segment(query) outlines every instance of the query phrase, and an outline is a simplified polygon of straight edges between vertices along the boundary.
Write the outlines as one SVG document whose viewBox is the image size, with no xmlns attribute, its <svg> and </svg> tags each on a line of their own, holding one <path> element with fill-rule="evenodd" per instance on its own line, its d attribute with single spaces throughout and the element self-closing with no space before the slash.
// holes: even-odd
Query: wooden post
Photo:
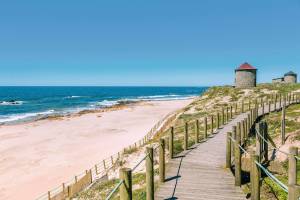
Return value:
<svg viewBox="0 0 300 200">
<path fill-rule="evenodd" d="M 264 136 L 263 134 L 264 138 L 263 142 L 264 154 L 264 160 L 267 161 L 268 161 L 268 142 L 267 142 L 269 137 L 268 136 L 268 124 L 265 122 L 263 122 L 263 130 Z"/>
<path fill-rule="evenodd" d="M 235 139 L 236 139 L 236 134 L 237 128 L 238 127 L 234 126 L 232 128 L 232 138 Z M 232 143 L 231 148 L 232 157 L 233 156 L 235 156 L 235 152 L 234 154 L 235 150 L 235 146 L 234 143 Z"/>
<path fill-rule="evenodd" d="M 162 184 L 165 180 L 165 140 L 161 138 L 160 140 L 159 151 L 159 173 L 160 181 Z"/>
<path fill-rule="evenodd" d="M 153 149 L 152 147 L 147 147 L 146 150 L 146 154 L 148 154 L 147 158 L 146 159 L 146 200 L 154 200 L 154 171 Z"/>
<path fill-rule="evenodd" d="M 211 116 L 211 134 L 215 133 L 214 132 L 214 118 L 212 114 Z"/>
<path fill-rule="evenodd" d="M 188 150 L 188 122 L 185 123 L 184 139 L 184 150 Z"/>
<path fill-rule="evenodd" d="M 98 174 L 98 168 L 96 164 L 95 166 L 95 172 L 97 176 Z"/>
<path fill-rule="evenodd" d="M 288 159 L 289 159 L 288 166 L 289 164 L 288 171 L 288 183 L 289 185 L 293 185 L 297 184 L 297 158 L 296 160 L 295 156 L 298 156 L 298 148 L 293 146 L 292 145 L 289 149 L 290 156 L 289 154 Z"/>
<path fill-rule="evenodd" d="M 232 134 L 233 133 L 229 132 L 227 134 L 226 150 L 226 168 L 231 168 L 231 140 Z"/>
<path fill-rule="evenodd" d="M 225 114 L 224 107 L 222 107 L 222 125 L 225 125 Z"/>
<path fill-rule="evenodd" d="M 88 170 L 87 170 L 86 174 L 90 174 L 90 185 L 93 181 L 93 178 L 92 169 Z"/>
<path fill-rule="evenodd" d="M 279 108 L 283 107 L 282 106 L 282 96 L 283 95 L 279 94 Z"/>
<path fill-rule="evenodd" d="M 293 99 L 292 100 L 294 104 L 295 102 L 295 94 L 293 94 Z"/>
<path fill-rule="evenodd" d="M 235 115 L 239 114 L 238 113 L 238 104 L 236 102 L 235 107 Z"/>
<path fill-rule="evenodd" d="M 286 114 L 286 110 L 285 99 L 284 101 L 282 111 L 281 127 L 281 144 L 283 145 L 285 142 L 285 135 L 286 125 L 285 120 Z"/>
<path fill-rule="evenodd" d="M 120 200 L 132 200 L 132 173 L 131 169 L 127 168 L 121 168 L 119 172 L 120 181 L 121 179 L 123 182 L 120 187 Z"/>
<path fill-rule="evenodd" d="M 259 107 L 258 104 L 258 99 L 256 97 L 255 102 L 255 108 Z"/>
<path fill-rule="evenodd" d="M 251 109 L 251 100 L 249 99 L 248 111 L 252 110 Z"/>
<path fill-rule="evenodd" d="M 268 112 L 271 113 L 271 102 L 269 100 L 268 105 Z"/>
<path fill-rule="evenodd" d="M 240 125 L 240 123 L 238 123 L 238 127 L 236 132 L 235 145 L 235 151 L 234 149 L 235 155 L 235 159 L 234 157 L 235 163 L 235 186 L 241 186 L 241 154 L 240 147 L 239 147 L 241 143 Z"/>
<path fill-rule="evenodd" d="M 255 112 L 256 110 L 256 120 L 259 116 L 259 106 L 257 106 Z"/>
<path fill-rule="evenodd" d="M 243 121 L 243 126 L 244 138 L 243 143 L 245 144 L 246 141 L 248 136 L 247 131 L 247 119 L 246 117 Z"/>
<path fill-rule="evenodd" d="M 242 105 L 241 112 L 244 113 L 244 101 L 243 99 L 241 105 L 242 103 L 241 107 Z"/>
<path fill-rule="evenodd" d="M 250 121 L 252 127 L 253 121 L 253 109 L 251 109 L 250 112 Z"/>
<path fill-rule="evenodd" d="M 233 119 L 233 108 L 231 104 L 230 109 L 230 119 Z"/>
<path fill-rule="evenodd" d="M 252 115 L 248 114 L 247 121 L 248 125 L 247 126 L 247 130 L 248 134 L 246 135 L 249 135 L 250 131 L 252 125 L 250 120 L 252 119 L 250 118 L 251 116 Z"/>
<path fill-rule="evenodd" d="M 174 152 L 173 150 L 174 144 L 174 127 L 172 127 L 170 128 L 169 143 L 169 156 L 171 160 L 174 156 Z"/>
<path fill-rule="evenodd" d="M 229 107 L 226 107 L 226 121 L 228 124 L 229 120 Z"/>
<path fill-rule="evenodd" d="M 106 171 L 106 163 L 104 158 L 103 162 L 103 166 Z"/>
<path fill-rule="evenodd" d="M 62 186 L 64 195 L 65 195 L 65 191 L 66 187 L 65 188 L 65 183 L 62 183 Z"/>
<path fill-rule="evenodd" d="M 197 120 L 199 119 L 195 120 L 195 126 L 194 124 L 195 128 L 195 142 L 196 144 L 199 143 L 199 120 Z"/>
<path fill-rule="evenodd" d="M 275 101 L 274 99 L 275 109 L 274 109 L 276 112 L 277 108 L 277 94 L 275 94 Z"/>
<path fill-rule="evenodd" d="M 220 115 L 218 111 L 216 119 L 217 129 L 220 129 Z"/>
<path fill-rule="evenodd" d="M 261 139 L 260 135 L 263 135 L 263 126 L 262 122 L 258 123 L 256 125 L 256 155 L 260 156 L 259 157 L 259 163 L 261 160 L 261 149 L 262 145 L 261 143 Z"/>
<path fill-rule="evenodd" d="M 262 117 L 265 113 L 265 104 L 263 104 L 262 107 Z"/>
<path fill-rule="evenodd" d="M 48 200 L 51 200 L 51 193 L 52 192 L 48 191 Z"/>
<path fill-rule="evenodd" d="M 293 94 L 293 103 L 297 102 L 294 100 L 296 100 L 296 96 L 297 95 Z"/>
<path fill-rule="evenodd" d="M 257 154 L 256 156 L 254 151 L 253 153 L 252 151 L 251 156 L 251 169 L 250 173 L 251 189 L 251 200 L 260 200 L 260 178 L 261 174 L 259 166 L 257 166 L 256 162 L 259 162 L 259 158 Z"/>
<path fill-rule="evenodd" d="M 300 186 L 298 185 L 289 185 L 288 190 L 288 200 L 299 200 L 300 194 Z"/>
<path fill-rule="evenodd" d="M 238 128 L 240 128 L 241 141 L 241 145 L 245 144 L 244 143 L 245 134 L 244 131 L 244 124 L 243 119 L 242 121 L 238 123 Z"/>
<path fill-rule="evenodd" d="M 261 107 L 262 107 L 264 103 L 263 98 L 264 97 L 261 97 L 260 102 Z"/>
<path fill-rule="evenodd" d="M 204 139 L 207 139 L 208 126 L 207 123 L 207 117 L 205 117 L 204 120 Z"/>
</svg>

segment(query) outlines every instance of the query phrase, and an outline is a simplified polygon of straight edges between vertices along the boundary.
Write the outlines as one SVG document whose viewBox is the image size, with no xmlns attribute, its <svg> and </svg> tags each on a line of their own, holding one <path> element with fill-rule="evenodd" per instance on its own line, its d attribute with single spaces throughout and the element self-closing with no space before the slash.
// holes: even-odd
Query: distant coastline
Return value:
<svg viewBox="0 0 300 200">
<path fill-rule="evenodd" d="M 53 119 L 57 119 L 74 115 L 79 115 L 96 112 L 103 112 L 107 110 L 119 109 L 122 107 L 147 101 L 158 101 L 181 100 L 189 99 L 199 95 L 207 89 L 207 87 L 0 87 L 0 125 L 25 123 L 38 120 Z"/>
</svg>

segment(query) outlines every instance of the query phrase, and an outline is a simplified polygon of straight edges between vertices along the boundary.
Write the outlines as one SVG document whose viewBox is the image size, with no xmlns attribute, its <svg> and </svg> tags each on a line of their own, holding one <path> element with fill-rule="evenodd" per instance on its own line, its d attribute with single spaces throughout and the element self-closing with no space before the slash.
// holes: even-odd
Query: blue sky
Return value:
<svg viewBox="0 0 300 200">
<path fill-rule="evenodd" d="M 262 82 L 267 82 L 290 70 L 300 73 L 300 0 L 254 0 L 250 1 L 238 0 L 188 0 L 116 1 L 112 0 L 108 1 L 93 0 L 85 1 L 67 0 L 35 1 L 20 1 L 9 0 L 0 2 L 0 85 L 148 85 L 191 86 L 232 84 L 234 79 L 234 69 L 245 60 L 259 69 L 258 80 Z"/>
</svg>

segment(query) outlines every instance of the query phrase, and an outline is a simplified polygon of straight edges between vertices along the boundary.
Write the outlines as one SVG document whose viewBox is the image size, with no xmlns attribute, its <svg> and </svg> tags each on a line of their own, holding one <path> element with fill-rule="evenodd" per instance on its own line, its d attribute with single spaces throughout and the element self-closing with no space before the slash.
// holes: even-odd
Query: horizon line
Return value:
<svg viewBox="0 0 300 200">
<path fill-rule="evenodd" d="M 0 87 L 211 87 L 216 85 L 210 85 L 212 86 L 206 85 L 201 86 L 189 85 L 154 85 L 120 85 L 0 85 Z"/>
</svg>

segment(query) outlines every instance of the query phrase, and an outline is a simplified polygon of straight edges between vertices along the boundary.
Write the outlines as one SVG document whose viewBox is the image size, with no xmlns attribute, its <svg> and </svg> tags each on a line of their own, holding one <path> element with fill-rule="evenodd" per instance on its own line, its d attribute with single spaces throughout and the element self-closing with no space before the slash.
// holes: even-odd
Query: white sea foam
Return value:
<svg viewBox="0 0 300 200">
<path fill-rule="evenodd" d="M 4 116 L 0 116 L 0 123 L 4 123 L 16 121 L 28 119 L 30 119 L 40 116 L 44 116 L 52 114 L 56 111 L 53 110 L 47 110 L 49 111 L 41 112 L 32 113 L 16 114 Z"/>
<path fill-rule="evenodd" d="M 0 101 L 0 105 L 5 106 L 10 106 L 21 105 L 25 102 L 21 101 Z"/>
<path fill-rule="evenodd" d="M 173 94 L 169 95 L 162 95 L 146 96 L 141 96 L 137 98 L 140 100 L 145 100 L 156 101 L 160 101 L 177 100 L 182 100 L 189 99 L 195 96 L 193 95 L 178 95 Z"/>
<path fill-rule="evenodd" d="M 111 100 L 102 100 L 104 101 L 98 102 L 95 104 L 96 106 L 105 107 L 109 107 L 119 104 L 119 101 Z"/>
<path fill-rule="evenodd" d="M 75 96 L 68 96 L 64 98 L 66 99 L 70 99 L 77 98 L 81 98 L 83 96 L 77 96 L 73 95 Z"/>
</svg>

